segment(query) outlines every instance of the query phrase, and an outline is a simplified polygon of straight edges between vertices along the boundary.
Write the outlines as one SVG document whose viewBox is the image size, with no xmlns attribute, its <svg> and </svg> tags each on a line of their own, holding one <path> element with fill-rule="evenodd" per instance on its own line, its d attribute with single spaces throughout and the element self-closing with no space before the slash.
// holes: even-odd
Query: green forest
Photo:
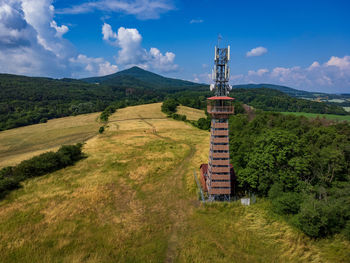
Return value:
<svg viewBox="0 0 350 263">
<path fill-rule="evenodd" d="M 310 120 L 301 116 L 286 115 L 257 111 L 253 120 L 249 121 L 248 116 L 244 114 L 238 114 L 230 118 L 230 154 L 237 178 L 237 193 L 243 194 L 248 192 L 255 193 L 260 196 L 270 198 L 273 211 L 284 216 L 287 221 L 298 228 L 311 237 L 322 237 L 342 232 L 350 240 L 350 125 L 347 121 L 330 125 L 324 125 L 321 120 Z"/>
<path fill-rule="evenodd" d="M 166 98 L 171 98 L 183 105 L 200 109 L 205 109 L 206 103 L 206 98 L 213 95 L 208 90 L 208 86 L 175 79 L 166 78 L 156 74 L 134 67 L 108 76 L 86 79 L 86 80 L 37 78 L 4 74 L 0 74 L 0 131 L 32 124 L 43 123 L 50 119 L 93 112 L 104 111 L 108 106 L 117 107 L 124 105 L 128 106 L 162 101 Z M 344 115 L 348 114 L 342 107 L 329 103 L 321 103 L 292 97 L 278 90 L 262 88 L 235 88 L 231 95 L 239 101 L 258 109 L 269 111 L 323 113 Z"/>
<path fill-rule="evenodd" d="M 235 103 L 239 110 L 229 119 L 230 141 L 230 154 L 236 177 L 235 192 L 236 197 L 254 194 L 270 200 L 272 212 L 281 215 L 289 223 L 298 228 L 310 237 L 323 237 L 338 233 L 342 233 L 350 241 L 350 122 L 341 122 L 333 123 L 325 122 L 321 119 L 309 119 L 303 116 L 287 115 L 259 110 L 254 111 L 251 115 L 246 114 L 240 103 Z M 176 108 L 179 104 L 175 99 L 167 99 L 162 105 L 162 111 L 174 119 L 186 121 L 201 129 L 210 130 L 210 116 L 194 121 L 187 121 L 185 116 L 176 114 Z"/>
</svg>

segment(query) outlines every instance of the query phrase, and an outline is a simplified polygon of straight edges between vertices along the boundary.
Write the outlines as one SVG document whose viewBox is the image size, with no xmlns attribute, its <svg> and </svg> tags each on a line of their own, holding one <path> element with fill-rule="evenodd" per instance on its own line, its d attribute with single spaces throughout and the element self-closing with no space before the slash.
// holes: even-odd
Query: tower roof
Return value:
<svg viewBox="0 0 350 263">
<path fill-rule="evenodd" d="M 226 96 L 215 96 L 207 98 L 209 100 L 234 100 L 234 98 Z"/>
</svg>

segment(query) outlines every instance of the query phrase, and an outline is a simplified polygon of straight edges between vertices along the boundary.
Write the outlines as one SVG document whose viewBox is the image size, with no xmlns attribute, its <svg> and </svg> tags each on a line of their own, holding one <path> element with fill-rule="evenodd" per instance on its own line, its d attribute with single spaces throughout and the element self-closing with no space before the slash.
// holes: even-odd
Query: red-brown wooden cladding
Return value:
<svg viewBox="0 0 350 263">
<path fill-rule="evenodd" d="M 231 183 L 230 181 L 228 182 L 213 182 L 212 180 L 211 184 L 211 188 L 216 187 L 231 187 Z"/>
<path fill-rule="evenodd" d="M 229 158 L 229 153 L 212 153 L 212 157 L 215 158 Z"/>
<path fill-rule="evenodd" d="M 214 127 L 217 128 L 228 128 L 228 123 L 214 123 Z"/>
<path fill-rule="evenodd" d="M 212 135 L 223 136 L 221 135 L 226 135 L 227 137 L 228 133 L 228 130 L 213 130 L 212 133 Z"/>
<path fill-rule="evenodd" d="M 200 182 L 202 186 L 203 191 L 207 192 L 208 190 L 206 184 L 205 174 L 207 173 L 208 168 L 208 164 L 202 164 L 200 167 Z"/>
<path fill-rule="evenodd" d="M 230 168 L 229 167 L 225 168 L 227 167 L 211 167 L 211 172 L 214 173 L 228 173 L 229 175 L 230 171 Z"/>
<path fill-rule="evenodd" d="M 225 165 L 229 166 L 229 160 L 211 160 L 211 165 Z"/>
<path fill-rule="evenodd" d="M 229 145 L 212 145 L 212 150 L 227 150 L 228 152 L 229 148 Z"/>
<path fill-rule="evenodd" d="M 217 174 L 212 174 L 211 178 L 213 179 L 211 180 L 229 180 L 231 179 L 231 175 L 229 174 L 225 175 Z"/>
<path fill-rule="evenodd" d="M 225 138 L 212 138 L 211 142 L 212 141 L 214 143 L 228 143 L 229 142 L 228 137 L 223 137 Z"/>
<path fill-rule="evenodd" d="M 209 194 L 215 195 L 226 194 L 231 194 L 231 190 L 230 188 L 226 189 L 215 189 L 211 188 L 209 191 Z"/>
</svg>

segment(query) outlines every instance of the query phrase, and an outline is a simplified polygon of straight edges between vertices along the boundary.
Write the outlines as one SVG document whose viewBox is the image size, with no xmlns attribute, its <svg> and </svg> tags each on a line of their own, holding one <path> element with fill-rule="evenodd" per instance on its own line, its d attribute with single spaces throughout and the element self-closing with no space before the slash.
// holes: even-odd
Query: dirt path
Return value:
<svg viewBox="0 0 350 263">
<path fill-rule="evenodd" d="M 176 195 L 175 203 L 172 205 L 171 214 L 170 216 L 173 223 L 169 236 L 165 262 L 169 263 L 174 262 L 177 256 L 178 252 L 177 250 L 179 241 L 179 237 L 180 233 L 183 233 L 187 222 L 186 218 L 190 215 L 193 207 L 193 203 L 189 200 L 180 195 L 182 189 L 185 187 L 182 179 L 187 171 L 186 167 L 188 166 L 195 153 L 195 148 L 193 145 L 180 141 L 185 144 L 190 148 L 189 152 L 185 155 L 183 160 L 179 164 L 172 172 L 170 177 L 178 179 L 173 181 L 174 183 L 171 189 L 179 189 Z M 155 126 L 151 123 L 145 120 L 151 118 L 143 118 L 139 114 L 140 120 L 141 120 L 152 128 L 154 135 L 162 139 L 174 142 L 180 142 L 168 137 L 162 136 L 158 134 Z"/>
<path fill-rule="evenodd" d="M 180 143 L 185 145 L 190 149 L 174 169 L 170 172 L 169 177 L 177 179 L 169 181 L 168 189 L 172 189 L 172 194 L 174 197 L 173 202 L 164 204 L 164 205 L 169 207 L 170 215 L 170 219 L 172 223 L 170 228 L 167 248 L 165 258 L 165 262 L 174 262 L 178 255 L 178 250 L 181 234 L 183 233 L 188 221 L 188 218 L 192 213 L 195 203 L 183 194 L 185 186 L 183 178 L 188 171 L 188 167 L 196 152 L 195 146 L 187 141 L 180 140 L 176 140 L 170 137 L 160 135 L 155 125 L 150 122 L 153 120 L 167 119 L 166 117 L 162 118 L 144 118 L 139 113 L 138 118 L 133 118 L 111 121 L 108 123 L 114 123 L 114 125 L 119 122 L 125 121 L 140 120 L 152 129 L 152 134 L 162 140 L 170 141 L 176 143 Z"/>
<path fill-rule="evenodd" d="M 177 196 L 177 198 L 175 201 L 174 208 L 172 211 L 171 217 L 173 224 L 168 242 L 168 244 L 165 262 L 174 262 L 178 253 L 179 234 L 184 232 L 184 228 L 185 228 L 188 216 L 190 215 L 193 208 L 193 204 L 187 199 L 182 196 Z M 176 189 L 184 188 L 183 180 L 182 180 L 185 175 L 186 170 L 186 166 L 189 164 L 195 153 L 195 148 L 191 145 L 186 144 L 190 147 L 190 150 L 178 167 L 172 173 L 174 178 L 177 178 L 175 188 Z"/>
</svg>

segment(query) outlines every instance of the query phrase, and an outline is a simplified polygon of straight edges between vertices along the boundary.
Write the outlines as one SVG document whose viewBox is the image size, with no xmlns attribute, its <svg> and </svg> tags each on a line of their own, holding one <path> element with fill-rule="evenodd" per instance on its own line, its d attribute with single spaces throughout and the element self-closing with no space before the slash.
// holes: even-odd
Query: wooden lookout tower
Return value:
<svg viewBox="0 0 350 263">
<path fill-rule="evenodd" d="M 233 187 L 233 169 L 230 164 L 229 143 L 229 131 L 228 120 L 230 115 L 234 114 L 233 98 L 227 96 L 232 87 L 229 84 L 229 68 L 228 63 L 230 59 L 230 45 L 226 48 L 219 48 L 215 47 L 215 64 L 213 72 L 213 79 L 215 83 L 210 85 L 210 90 L 215 92 L 215 96 L 211 97 L 207 99 L 207 112 L 212 116 L 211 127 L 211 133 L 209 155 L 208 166 L 201 165 L 201 180 L 204 189 L 208 192 L 209 200 L 213 201 L 216 200 L 229 201 L 233 193 L 232 189 Z M 202 167 L 206 168 L 204 172 Z"/>
</svg>

